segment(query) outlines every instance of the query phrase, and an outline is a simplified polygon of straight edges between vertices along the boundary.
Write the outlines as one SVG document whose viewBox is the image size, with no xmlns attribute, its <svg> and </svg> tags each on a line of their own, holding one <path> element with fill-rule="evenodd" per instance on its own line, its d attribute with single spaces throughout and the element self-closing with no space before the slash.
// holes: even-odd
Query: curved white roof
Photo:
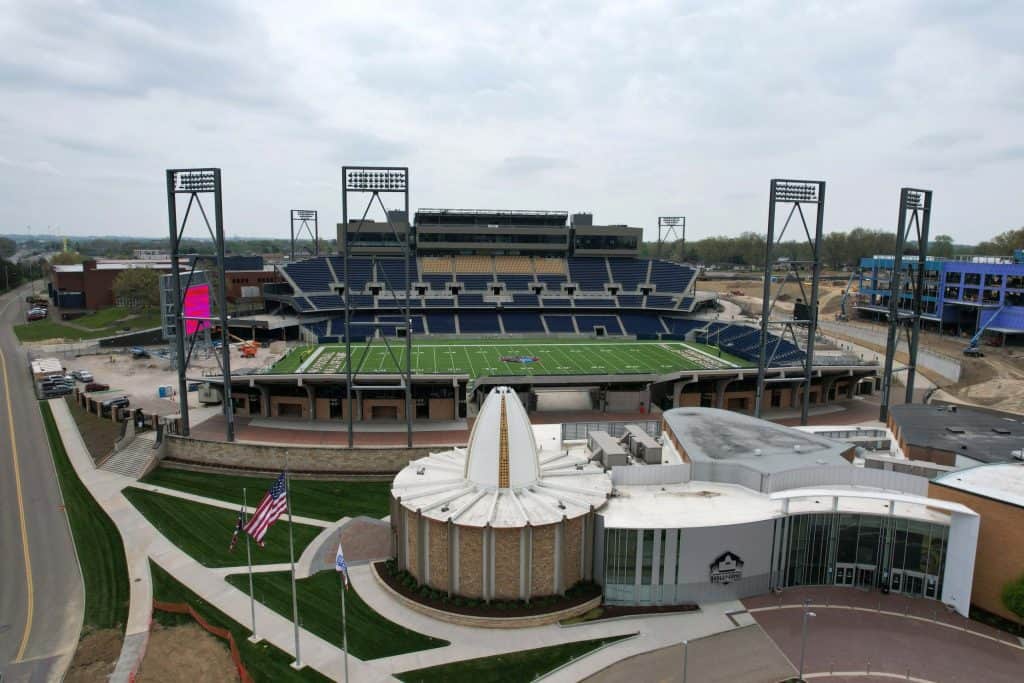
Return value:
<svg viewBox="0 0 1024 683">
<path fill-rule="evenodd" d="M 468 443 L 464 474 L 466 479 L 484 488 L 520 488 L 536 482 L 540 475 L 536 440 L 525 409 L 514 390 L 506 386 L 499 386 L 491 390 L 477 415 Z M 507 477 L 501 477 L 503 467 L 507 467 Z"/>
<path fill-rule="evenodd" d="M 498 387 L 488 396 L 470 437 L 469 448 L 436 453 L 413 461 L 396 475 L 390 493 L 407 509 L 439 522 L 451 522 L 460 526 L 513 528 L 550 524 L 578 517 L 602 506 L 612 491 L 611 477 L 601 467 L 590 462 L 588 453 L 582 448 L 573 454 L 562 446 L 560 425 L 530 426 L 526 413 L 514 392 L 506 387 Z M 502 421 L 502 398 L 505 417 Z"/>
</svg>

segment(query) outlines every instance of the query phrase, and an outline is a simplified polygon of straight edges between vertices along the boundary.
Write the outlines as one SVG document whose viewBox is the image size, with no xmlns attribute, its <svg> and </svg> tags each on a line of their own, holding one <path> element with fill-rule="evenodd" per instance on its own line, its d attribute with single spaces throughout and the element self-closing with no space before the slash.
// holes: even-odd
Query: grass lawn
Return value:
<svg viewBox="0 0 1024 683">
<path fill-rule="evenodd" d="M 85 410 L 70 396 L 66 396 L 65 400 L 81 434 L 87 448 L 94 462 L 98 462 L 107 456 L 113 448 L 115 441 L 121 436 L 121 425 L 109 419 L 102 418 Z"/>
<path fill-rule="evenodd" d="M 85 611 L 83 631 L 105 628 L 123 629 L 127 619 L 129 600 L 129 585 L 125 554 L 121 538 L 114 524 L 94 499 L 79 479 L 66 453 L 48 404 L 41 401 L 40 407 L 71 529 L 83 575 L 85 592 Z"/>
<path fill-rule="evenodd" d="M 631 636 L 626 635 L 599 639 L 587 640 L 487 657 L 467 660 L 395 674 L 399 681 L 425 683 L 455 681 L 472 681 L 476 683 L 509 683 L 530 681 L 572 660 L 577 659 L 606 644 L 615 642 Z"/>
<path fill-rule="evenodd" d="M 83 340 L 111 336 L 126 329 L 130 331 L 148 329 L 160 326 L 160 316 L 157 310 L 135 313 L 123 308 L 111 307 L 75 319 L 71 325 L 49 319 L 14 325 L 14 332 L 20 341 L 41 341 L 59 338 L 70 340 Z"/>
<path fill-rule="evenodd" d="M 351 654 L 363 661 L 449 645 L 448 641 L 433 638 L 405 628 L 386 619 L 374 612 L 351 586 L 346 595 L 346 613 L 348 632 L 348 643 Z M 340 608 L 340 578 L 335 571 L 324 571 L 297 582 L 300 621 L 303 627 L 339 647 L 342 643 Z M 274 572 L 254 574 L 254 594 L 258 600 L 288 619 L 292 616 L 290 572 Z M 244 592 L 248 592 L 248 574 L 235 574 L 226 578 L 230 583 Z"/>
<path fill-rule="evenodd" d="M 329 679 L 308 667 L 296 672 L 289 666 L 293 660 L 291 656 L 263 640 L 256 644 L 250 643 L 247 639 L 251 632 L 248 628 L 244 627 L 201 598 L 154 563 L 149 562 L 153 583 L 154 599 L 165 602 L 187 603 L 212 625 L 230 630 L 237 645 L 243 662 L 253 679 L 259 683 L 270 683 L 300 681 L 314 683 L 328 683 Z M 154 610 L 154 620 L 165 626 L 173 626 L 193 622 L 189 614 L 177 614 Z"/>
<path fill-rule="evenodd" d="M 713 346 L 678 341 L 586 340 L 539 339 L 535 340 L 477 340 L 470 338 L 449 342 L 429 341 L 413 342 L 413 372 L 421 375 L 440 374 L 467 374 L 472 378 L 487 376 L 626 374 L 666 373 L 676 371 L 750 366 L 749 362 L 719 351 Z M 304 373 L 339 373 L 345 371 L 345 346 L 338 343 L 295 349 L 271 368 L 270 373 L 293 373 L 308 360 Z M 393 373 L 399 369 L 383 341 L 371 344 L 353 344 L 353 366 L 362 373 Z M 392 349 L 400 364 L 404 364 L 405 345 L 392 343 Z M 530 359 L 525 363 L 516 359 Z"/>
<path fill-rule="evenodd" d="M 294 514 L 332 522 L 345 516 L 355 517 L 361 515 L 379 518 L 389 515 L 389 482 L 311 480 L 291 479 L 290 484 Z M 242 489 L 247 487 L 247 498 L 251 505 L 258 501 L 273 482 L 272 478 L 202 473 L 161 467 L 156 469 L 143 479 L 142 483 L 157 485 L 224 501 L 240 504 L 242 500 Z"/>
<path fill-rule="evenodd" d="M 77 329 L 61 323 L 46 319 L 14 325 L 13 330 L 19 341 L 26 342 L 42 341 L 61 338 L 70 341 L 93 339 L 108 336 L 113 333 L 106 330 L 96 330 L 88 331 Z"/>
<path fill-rule="evenodd" d="M 234 552 L 229 552 L 228 548 L 237 518 L 237 511 L 219 508 L 129 486 L 122 491 L 131 503 L 162 533 L 174 544 L 205 566 L 213 567 L 241 566 L 246 564 L 244 540 L 240 539 Z M 253 564 L 289 562 L 287 515 L 272 526 L 264 539 L 265 548 L 252 544 Z M 294 524 L 295 557 L 296 561 L 306 546 L 322 531 L 316 527 Z M 251 504 L 257 505 L 264 492 L 259 492 Z"/>
</svg>

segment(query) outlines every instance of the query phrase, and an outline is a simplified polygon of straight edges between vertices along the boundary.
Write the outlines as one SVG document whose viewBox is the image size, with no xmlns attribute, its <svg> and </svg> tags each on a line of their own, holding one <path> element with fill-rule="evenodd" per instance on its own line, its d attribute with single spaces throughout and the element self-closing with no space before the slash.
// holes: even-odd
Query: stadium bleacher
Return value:
<svg viewBox="0 0 1024 683">
<path fill-rule="evenodd" d="M 404 290 L 413 283 L 424 283 L 432 296 L 414 296 L 409 299 L 414 314 L 421 316 L 416 330 L 431 334 L 494 334 L 595 333 L 595 326 L 611 336 L 631 335 L 648 338 L 677 338 L 704 327 L 706 322 L 686 320 L 685 315 L 693 311 L 696 301 L 692 291 L 695 269 L 666 261 L 621 257 L 570 256 L 565 258 L 504 255 L 421 256 L 411 262 L 407 280 L 405 258 L 378 255 L 350 257 L 350 300 L 355 309 L 370 315 L 390 316 L 405 306 Z M 335 312 L 344 309 L 344 259 L 340 256 L 320 256 L 280 266 L 287 277 L 280 291 L 267 290 L 266 295 L 302 316 L 320 311 Z M 739 355 L 750 354 L 758 338 L 737 337 L 723 342 L 734 345 Z M 325 337 L 344 334 L 336 325 L 315 326 L 315 332 Z M 782 344 L 777 357 L 788 358 L 794 350 Z M 498 283 L 502 286 L 499 304 L 490 299 Z M 542 282 L 547 295 L 538 296 L 533 289 Z M 610 284 L 620 289 L 614 297 L 605 294 Z M 566 295 L 561 285 L 572 284 L 577 291 Z M 459 295 L 451 295 L 450 286 L 461 282 Z M 370 292 L 369 285 L 382 289 Z"/>
<path fill-rule="evenodd" d="M 536 313 L 516 312 L 503 312 L 501 316 L 506 333 L 513 334 L 544 334 L 545 330 L 540 315 Z"/>
</svg>

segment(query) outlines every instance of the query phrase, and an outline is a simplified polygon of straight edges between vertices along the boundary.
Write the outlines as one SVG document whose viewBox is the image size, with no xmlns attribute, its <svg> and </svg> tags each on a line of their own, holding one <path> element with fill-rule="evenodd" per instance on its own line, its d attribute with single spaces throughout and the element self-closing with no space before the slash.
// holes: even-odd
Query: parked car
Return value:
<svg viewBox="0 0 1024 683">
<path fill-rule="evenodd" d="M 86 384 L 85 389 L 86 392 L 96 392 L 109 390 L 109 385 L 93 381 Z"/>
<path fill-rule="evenodd" d="M 74 370 L 71 374 L 73 378 L 77 380 L 82 382 L 87 383 L 93 382 L 94 378 L 92 374 L 87 370 Z"/>
<path fill-rule="evenodd" d="M 34 308 L 27 311 L 26 318 L 28 322 L 44 319 L 48 316 L 46 309 Z"/>
<path fill-rule="evenodd" d="M 150 358 L 150 354 L 145 348 L 141 347 L 132 347 L 131 352 L 132 356 L 137 359 Z"/>
<path fill-rule="evenodd" d="M 117 407 L 121 408 L 130 406 L 130 400 L 125 396 L 122 396 L 114 398 L 108 399 L 102 402 L 101 405 L 104 409 Z"/>
<path fill-rule="evenodd" d="M 70 393 L 73 391 L 72 387 L 64 385 L 58 385 L 42 389 L 42 397 L 45 399 L 60 397 Z"/>
</svg>

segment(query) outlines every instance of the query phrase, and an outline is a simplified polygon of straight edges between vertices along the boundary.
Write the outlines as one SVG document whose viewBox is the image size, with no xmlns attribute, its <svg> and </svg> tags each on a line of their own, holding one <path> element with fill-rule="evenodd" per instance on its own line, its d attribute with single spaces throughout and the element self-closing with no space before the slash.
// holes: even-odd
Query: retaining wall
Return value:
<svg viewBox="0 0 1024 683">
<path fill-rule="evenodd" d="M 201 440 L 169 434 L 165 438 L 166 450 L 163 456 L 177 462 L 224 468 L 238 468 L 258 470 L 283 469 L 287 457 L 289 469 L 296 472 L 325 473 L 373 473 L 388 474 L 398 472 L 412 460 L 429 455 L 430 448 L 411 448 L 347 449 L 323 447 L 270 445 L 249 443 L 232 443 Z"/>
</svg>

